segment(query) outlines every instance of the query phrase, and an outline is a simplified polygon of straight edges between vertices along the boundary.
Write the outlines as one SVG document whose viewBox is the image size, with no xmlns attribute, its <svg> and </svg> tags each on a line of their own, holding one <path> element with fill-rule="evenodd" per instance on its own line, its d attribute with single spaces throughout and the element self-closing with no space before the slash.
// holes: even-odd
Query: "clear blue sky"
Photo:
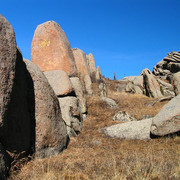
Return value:
<svg viewBox="0 0 180 180">
<path fill-rule="evenodd" d="M 115 71 L 118 79 L 120 79 L 125 76 L 135 75 L 139 75 L 144 68 L 148 68 L 152 70 L 154 65 L 158 62 L 171 51 L 180 51 L 180 0 L 10 0 L 3 0 L 0 4 L 0 13 L 9 20 L 15 31 L 17 43 L 23 54 L 23 57 L 30 59 L 31 42 L 37 25 L 49 20 L 53 20 L 60 24 L 61 27 L 65 32 L 72 48 L 78 47 L 83 50 L 86 54 L 93 53 L 97 65 L 99 65 L 103 74 L 107 77 L 112 78 Z"/>
</svg>

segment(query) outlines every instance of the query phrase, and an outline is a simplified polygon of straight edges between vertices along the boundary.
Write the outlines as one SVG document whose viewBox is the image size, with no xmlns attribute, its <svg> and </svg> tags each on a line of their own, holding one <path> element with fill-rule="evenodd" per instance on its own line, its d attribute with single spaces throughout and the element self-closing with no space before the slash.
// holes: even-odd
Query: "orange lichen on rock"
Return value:
<svg viewBox="0 0 180 180">
<path fill-rule="evenodd" d="M 35 31 L 32 42 L 31 49 L 31 59 L 42 71 L 61 70 L 65 71 L 70 76 L 76 76 L 77 72 L 77 70 L 74 59 L 70 44 L 64 32 L 61 28 L 56 22 L 52 21 L 49 21 L 39 25 L 38 26 Z"/>
</svg>

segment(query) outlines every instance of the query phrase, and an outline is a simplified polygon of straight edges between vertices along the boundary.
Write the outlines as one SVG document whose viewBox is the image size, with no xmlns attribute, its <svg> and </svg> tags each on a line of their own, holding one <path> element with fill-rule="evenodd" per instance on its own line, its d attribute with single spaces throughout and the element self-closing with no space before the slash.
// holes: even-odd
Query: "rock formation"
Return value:
<svg viewBox="0 0 180 180">
<path fill-rule="evenodd" d="M 75 136 L 81 131 L 82 127 L 82 122 L 81 107 L 79 101 L 79 100 L 76 96 L 76 94 L 72 84 L 69 77 L 67 73 L 61 70 L 56 70 L 52 71 L 48 71 L 44 72 L 44 73 L 53 89 L 55 93 L 58 98 L 62 114 L 62 117 L 65 122 L 67 130 L 68 135 L 71 137 Z M 72 78 L 76 78 L 78 77 L 74 77 Z"/>
<path fill-rule="evenodd" d="M 68 135 L 71 137 L 73 137 L 77 136 L 78 133 L 81 132 L 82 128 L 82 117 L 80 112 L 81 112 L 79 104 L 79 100 L 75 97 L 72 97 L 68 96 L 66 97 L 58 98 L 59 100 L 60 105 L 62 113 L 62 116 L 66 124 L 67 128 Z"/>
<path fill-rule="evenodd" d="M 91 53 L 88 55 L 86 55 L 89 68 L 90 72 L 90 74 L 92 82 L 96 82 L 96 65 L 95 60 L 92 54 Z"/>
<path fill-rule="evenodd" d="M 64 32 L 61 28 L 56 22 L 52 21 L 49 21 L 39 25 L 38 26 L 35 31 L 32 42 L 31 49 L 31 59 L 42 71 L 61 70 L 65 71 L 70 76 L 76 76 L 77 74 L 77 70 L 74 59 L 72 51 L 68 40 Z"/>
<path fill-rule="evenodd" d="M 174 97 L 169 103 L 164 106 L 158 114 L 154 117 L 152 121 L 151 132 L 153 135 L 162 136 L 180 131 L 180 95 Z"/>
<path fill-rule="evenodd" d="M 144 86 L 146 91 L 146 95 L 150 97 L 158 98 L 163 96 L 161 92 L 159 83 L 158 82 L 153 75 L 149 69 L 146 69 L 142 71 L 141 75 L 143 76 L 144 80 Z"/>
<path fill-rule="evenodd" d="M 35 120 L 33 116 L 34 110 L 33 112 L 34 96 L 33 87 L 31 83 L 32 81 L 27 78 L 27 72 L 26 67 L 23 61 L 21 53 L 16 45 L 15 35 L 13 29 L 9 23 L 4 17 L 0 15 L 0 77 L 1 75 L 0 82 L 0 96 L 1 94 L 0 103 L 0 109 L 1 113 L 0 117 L 0 145 L 1 143 L 0 151 L 1 157 L 0 172 L 1 180 L 5 176 L 8 171 L 8 164 L 10 164 L 18 154 L 22 155 L 18 157 L 23 157 L 33 153 L 34 151 L 34 143 L 35 139 L 34 130 L 34 124 Z M 6 155 L 8 151 L 10 155 Z"/>
<path fill-rule="evenodd" d="M 157 64 L 153 69 L 153 73 L 154 75 L 159 77 L 163 79 L 167 79 L 170 80 L 173 73 L 176 73 L 180 71 L 180 52 L 176 52 L 174 51 L 172 52 L 171 52 L 162 60 L 158 63 Z"/>
<path fill-rule="evenodd" d="M 53 90 L 45 76 L 37 66 L 30 61 L 26 60 L 23 61 L 26 63 L 27 69 L 33 81 L 35 98 L 35 111 L 36 127 L 35 131 L 36 135 L 35 148 L 37 157 L 48 157 L 48 156 L 56 154 L 62 151 L 67 146 L 68 138 L 65 124 L 62 118 L 58 100 Z"/>
<path fill-rule="evenodd" d="M 92 88 L 92 84 L 90 76 L 90 71 L 88 66 L 86 57 L 85 53 L 81 50 L 77 48 L 73 49 L 73 52 L 76 64 L 78 71 L 79 78 L 82 84 L 83 84 L 88 95 L 92 95 L 93 93 Z"/>
<path fill-rule="evenodd" d="M 15 36 L 12 26 L 9 23 L 1 14 L 0 16 L 0 78 L 0 104 L 0 127 L 4 126 L 4 123 L 6 123 L 7 113 L 7 107 L 9 103 L 10 99 L 10 96 L 12 92 L 13 85 L 15 73 L 15 66 L 17 55 L 17 50 Z"/>
<path fill-rule="evenodd" d="M 87 113 L 87 106 L 85 97 L 83 92 L 83 88 L 80 81 L 78 77 L 71 77 L 70 80 L 71 82 L 76 95 L 79 100 L 80 105 L 81 109 L 81 112 L 83 116 Z"/>
<path fill-rule="evenodd" d="M 145 93 L 144 84 L 143 76 L 130 76 L 128 77 L 124 77 L 121 81 L 120 79 L 120 84 L 118 88 L 117 87 L 117 91 L 121 92 L 122 91 L 129 92 L 127 93 L 139 94 L 143 94 Z"/>
</svg>

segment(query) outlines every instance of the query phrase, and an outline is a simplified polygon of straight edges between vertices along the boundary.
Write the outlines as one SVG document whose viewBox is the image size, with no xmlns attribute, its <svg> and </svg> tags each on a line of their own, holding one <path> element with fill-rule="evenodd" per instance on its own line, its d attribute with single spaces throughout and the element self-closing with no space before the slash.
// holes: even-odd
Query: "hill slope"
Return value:
<svg viewBox="0 0 180 180">
<path fill-rule="evenodd" d="M 33 160 L 24 165 L 19 171 L 15 171 L 16 167 L 12 168 L 10 178 L 15 180 L 26 179 L 40 180 L 79 179 L 180 179 L 180 138 L 176 136 L 172 138 L 167 137 L 159 139 L 154 139 L 146 141 L 136 140 L 128 140 L 114 139 L 107 137 L 99 131 L 100 128 L 122 122 L 115 122 L 111 119 L 117 110 L 122 110 L 130 113 L 139 120 L 145 115 L 153 116 L 159 112 L 163 105 L 168 102 L 159 102 L 155 103 L 155 99 L 152 99 L 145 96 L 139 95 L 116 92 L 116 81 L 107 81 L 108 91 L 108 96 L 114 99 L 118 103 L 119 107 L 118 109 L 112 109 L 103 102 L 101 101 L 99 96 L 87 97 L 88 113 L 87 119 L 84 122 L 82 131 L 76 138 L 72 138 L 67 149 L 57 156 L 43 159 Z M 97 95 L 97 84 L 93 83 L 94 90 Z"/>
</svg>

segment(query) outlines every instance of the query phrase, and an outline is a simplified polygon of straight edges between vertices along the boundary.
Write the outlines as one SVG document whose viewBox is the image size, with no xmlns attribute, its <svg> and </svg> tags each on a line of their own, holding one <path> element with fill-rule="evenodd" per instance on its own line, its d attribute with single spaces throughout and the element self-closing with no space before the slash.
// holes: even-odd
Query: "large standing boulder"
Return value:
<svg viewBox="0 0 180 180">
<path fill-rule="evenodd" d="M 80 81 L 78 77 L 71 77 L 70 80 L 71 82 L 76 95 L 79 100 L 81 111 L 82 114 L 86 114 L 87 112 L 87 105 L 85 97 L 83 92 L 83 88 Z"/>
<path fill-rule="evenodd" d="M 100 67 L 98 65 L 96 72 L 96 80 L 99 82 L 102 78 Z"/>
<path fill-rule="evenodd" d="M 16 56 L 17 50 L 15 36 L 15 34 L 12 27 L 8 21 L 1 15 L 0 16 L 0 129 L 6 122 L 8 105 L 11 99 L 10 97 L 11 95 L 14 81 L 15 71 Z M 2 130 L 0 130 L 0 134 L 2 134 Z"/>
<path fill-rule="evenodd" d="M 24 60 L 25 63 L 27 67 L 27 69 L 33 81 L 35 98 L 35 109 L 36 131 L 36 139 L 35 143 L 36 155 L 38 157 L 48 157 L 48 156 L 56 154 L 62 151 L 67 145 L 68 138 L 65 124 L 62 118 L 58 100 L 53 90 L 45 76 L 40 70 L 37 66 L 30 61 L 26 60 Z"/>
<path fill-rule="evenodd" d="M 82 118 L 80 112 L 80 108 L 78 99 L 75 97 L 70 97 L 66 96 L 68 97 L 58 98 L 60 105 L 62 113 L 62 118 L 63 118 L 65 122 L 67 127 L 67 131 L 69 136 L 72 137 L 76 136 L 81 130 L 82 128 Z"/>
<path fill-rule="evenodd" d="M 0 78 L 0 139 L 0 143 L 2 143 L 4 150 L 10 152 L 11 156 L 21 154 L 21 158 L 26 155 L 32 154 L 34 147 L 34 142 L 33 144 L 34 136 L 33 125 L 34 121 L 33 114 L 33 93 L 32 86 L 28 82 L 26 77 L 27 73 L 26 67 L 23 61 L 21 53 L 17 48 L 15 39 L 15 35 L 13 29 L 9 23 L 5 18 L 0 15 Z M 29 104 L 31 100 L 32 104 Z"/>
<path fill-rule="evenodd" d="M 87 57 L 87 60 L 90 71 L 91 78 L 92 82 L 96 82 L 96 65 L 95 60 L 92 54 L 91 53 L 85 57 Z"/>
<path fill-rule="evenodd" d="M 180 95 L 174 97 L 169 103 L 164 106 L 161 110 L 153 119 L 151 128 L 151 132 L 153 135 L 162 136 L 180 131 Z"/>
<path fill-rule="evenodd" d="M 2 131 L 3 133 L 0 138 L 5 150 L 15 154 L 20 154 L 24 156 L 25 155 L 32 154 L 34 151 L 35 128 L 34 123 L 35 123 L 34 114 L 34 108 L 35 104 L 34 99 L 34 93 L 33 88 L 32 79 L 28 78 L 28 73 L 20 51 L 17 48 L 17 56 L 16 60 L 15 73 L 14 82 L 11 95 L 11 100 L 8 106 L 7 113 L 7 128 L 2 127 Z"/>
<path fill-rule="evenodd" d="M 74 48 L 73 51 L 74 56 L 76 64 L 77 67 L 80 80 L 85 87 L 85 89 L 88 95 L 92 95 L 93 93 L 92 88 L 92 84 L 90 76 L 90 71 L 88 66 L 86 57 L 85 53 L 81 50 L 77 48 Z"/>
<path fill-rule="evenodd" d="M 32 42 L 31 49 L 31 59 L 42 71 L 61 70 L 65 71 L 70 76 L 74 76 L 77 74 L 77 70 L 74 59 L 72 51 L 68 40 L 65 33 L 57 23 L 53 21 L 49 21 L 39 25 L 38 26 L 35 31 Z"/>
<path fill-rule="evenodd" d="M 158 82 L 152 73 L 149 69 L 144 69 L 141 74 L 142 76 L 143 74 L 144 81 L 144 85 L 146 93 L 147 96 L 155 98 L 158 98 L 163 96 L 161 92 L 160 86 Z"/>
<path fill-rule="evenodd" d="M 113 125 L 109 127 L 107 127 L 102 130 L 106 135 L 114 138 L 129 139 L 138 139 L 143 140 L 150 139 L 150 130 L 152 122 L 152 119 L 144 119 L 146 120 L 134 121 L 129 122 Z"/>
<path fill-rule="evenodd" d="M 180 93 L 180 72 L 173 74 L 173 78 L 171 79 L 173 79 L 174 89 L 176 95 L 179 95 Z"/>
<path fill-rule="evenodd" d="M 66 96 L 72 94 L 74 92 L 71 82 L 67 73 L 61 70 L 56 70 L 52 71 L 45 71 L 44 73 L 46 77 L 48 80 L 48 81 L 55 92 L 55 93 L 58 97 L 62 96 Z"/>
</svg>

